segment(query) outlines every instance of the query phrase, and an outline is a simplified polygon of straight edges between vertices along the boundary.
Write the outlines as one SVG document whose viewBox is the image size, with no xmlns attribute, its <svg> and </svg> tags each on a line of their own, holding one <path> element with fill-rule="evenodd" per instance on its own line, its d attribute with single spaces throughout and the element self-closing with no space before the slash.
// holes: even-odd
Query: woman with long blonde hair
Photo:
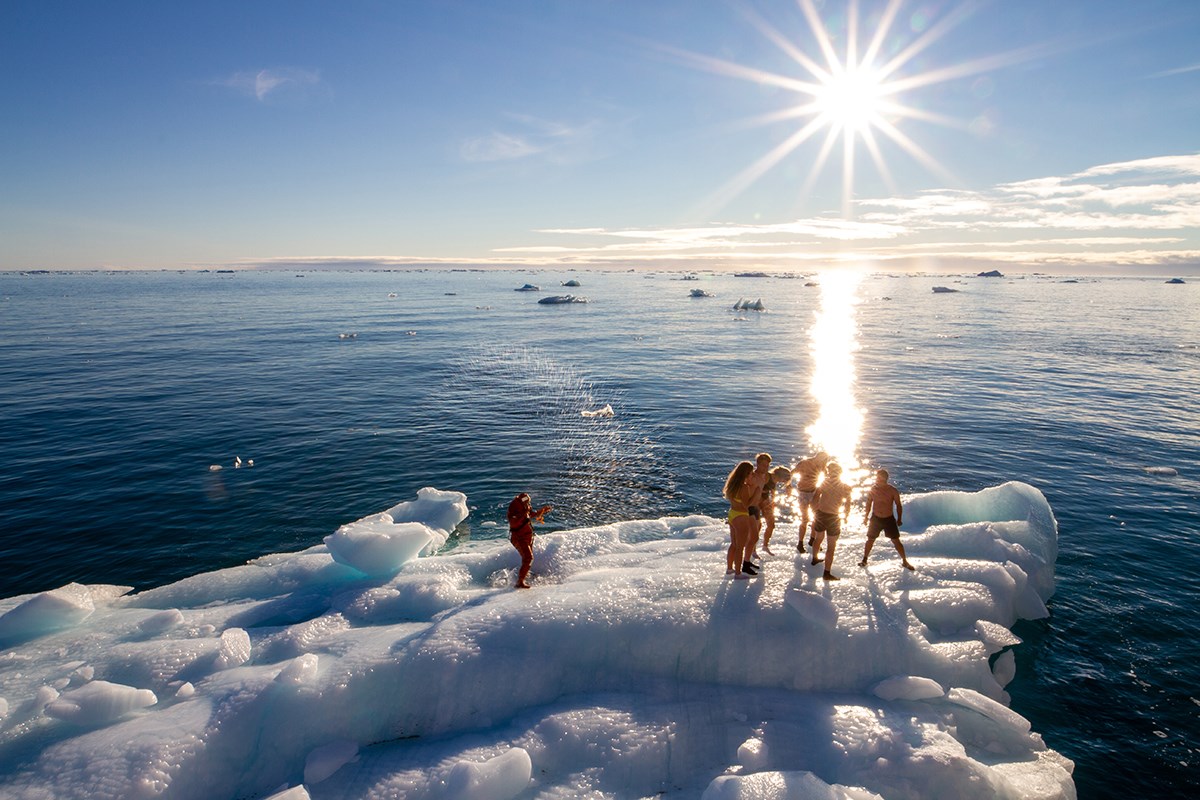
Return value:
<svg viewBox="0 0 1200 800">
<path fill-rule="evenodd" d="M 749 479 L 755 467 L 754 462 L 742 461 L 734 467 L 727 478 L 723 491 L 724 496 L 730 503 L 728 522 L 730 527 L 731 541 L 727 554 L 727 575 L 732 574 L 737 579 L 745 579 L 750 576 L 742 570 L 747 557 L 746 549 L 750 541 L 754 520 L 750 515 L 750 508 L 757 499 L 758 487 Z"/>
</svg>

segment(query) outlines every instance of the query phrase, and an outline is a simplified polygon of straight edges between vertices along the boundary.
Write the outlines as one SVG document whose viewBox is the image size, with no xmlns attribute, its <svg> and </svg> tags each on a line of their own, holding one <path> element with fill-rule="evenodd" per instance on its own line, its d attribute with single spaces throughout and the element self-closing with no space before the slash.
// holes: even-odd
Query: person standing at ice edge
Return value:
<svg viewBox="0 0 1200 800">
<path fill-rule="evenodd" d="M 758 487 L 759 497 L 749 509 L 752 520 L 751 534 L 747 549 L 746 564 L 743 565 L 743 570 L 755 574 L 758 569 L 753 562 L 758 559 L 757 546 L 764 524 L 769 525 L 768 531 L 774 527 L 773 509 L 774 483 L 770 465 L 773 458 L 766 452 L 755 455 L 755 468 L 749 479 Z M 768 522 L 768 513 L 772 514 Z"/>
<path fill-rule="evenodd" d="M 812 564 L 816 565 L 820 560 L 818 556 L 823 541 L 827 536 L 828 540 L 823 576 L 825 580 L 840 580 L 832 572 L 836 546 L 841 530 L 842 519 L 848 520 L 851 503 L 851 487 L 840 480 L 841 468 L 836 462 L 830 462 L 825 467 L 826 477 L 822 484 L 815 490 L 812 503 L 814 511 L 812 550 Z"/>
<path fill-rule="evenodd" d="M 764 552 L 770 555 L 775 555 L 768 546 L 775 526 L 775 506 L 776 486 L 785 485 L 791 480 L 791 472 L 786 467 L 777 467 L 770 471 L 769 478 L 764 486 L 761 498 L 761 507 L 764 524 L 762 541 Z"/>
<path fill-rule="evenodd" d="M 792 474 L 798 478 L 797 492 L 801 516 L 797 549 L 799 553 L 806 553 L 804 545 L 806 532 L 810 519 L 810 510 L 818 483 L 818 479 L 828 463 L 831 456 L 819 450 L 816 454 L 800 461 L 792 468 Z M 812 545 L 812 536 L 810 535 L 808 544 Z"/>
<path fill-rule="evenodd" d="M 728 476 L 723 489 L 723 494 L 730 504 L 728 519 L 731 541 L 727 554 L 727 565 L 726 576 L 731 574 L 738 579 L 745 579 L 750 576 L 742 569 L 746 562 L 747 548 L 753 523 L 749 509 L 757 499 L 759 487 L 750 480 L 755 465 L 747 460 L 738 463 Z"/>
<path fill-rule="evenodd" d="M 542 522 L 546 513 L 553 509 L 550 505 L 545 505 L 535 511 L 532 509 L 531 498 L 527 493 L 520 493 L 510 502 L 507 513 L 507 517 L 510 529 L 510 541 L 521 556 L 521 564 L 515 589 L 531 589 L 526 579 L 533 563 L 533 542 L 534 536 L 533 521 Z"/>
<path fill-rule="evenodd" d="M 864 522 L 868 525 L 864 555 L 858 566 L 866 567 L 869 556 L 876 540 L 881 532 L 889 538 L 902 558 L 902 565 L 909 570 L 915 569 L 907 560 L 904 548 L 900 541 L 899 527 L 902 523 L 902 504 L 900 494 L 896 488 L 888 483 L 889 473 L 883 469 L 876 471 L 875 482 L 868 491 L 865 502 Z M 893 517 L 893 506 L 896 513 Z"/>
</svg>

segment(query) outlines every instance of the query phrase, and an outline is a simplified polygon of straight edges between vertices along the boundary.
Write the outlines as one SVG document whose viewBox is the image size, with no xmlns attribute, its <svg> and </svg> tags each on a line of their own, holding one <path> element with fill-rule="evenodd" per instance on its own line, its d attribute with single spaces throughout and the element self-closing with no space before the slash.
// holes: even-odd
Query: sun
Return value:
<svg viewBox="0 0 1200 800">
<path fill-rule="evenodd" d="M 820 117 L 825 120 L 832 129 L 860 134 L 867 132 L 874 126 L 880 126 L 883 121 L 881 114 L 885 93 L 885 81 L 880 73 L 871 69 L 855 68 L 829 77 L 815 93 L 814 103 Z"/>
<path fill-rule="evenodd" d="M 783 90 L 788 102 L 781 108 L 749 121 L 754 125 L 788 124 L 796 126 L 786 138 L 739 173 L 716 193 L 709 204 L 719 209 L 809 140 L 822 140 L 801 194 L 808 192 L 840 143 L 842 154 L 842 216 L 851 217 L 857 158 L 862 150 L 870 157 L 876 171 L 894 192 L 895 186 L 880 143 L 887 141 L 945 181 L 957 183 L 949 171 L 900 129 L 906 121 L 917 120 L 953 127 L 966 127 L 965 123 L 921 108 L 904 97 L 925 87 L 1023 61 L 1035 55 L 1036 49 L 988 56 L 948 66 L 910 71 L 915 59 L 970 15 L 970 3 L 958 7 L 911 39 L 895 24 L 905 0 L 888 0 L 880 13 L 872 18 L 869 36 L 860 31 L 858 1 L 850 0 L 839 34 L 840 49 L 812 0 L 796 0 L 812 32 L 809 51 L 748 10 L 745 18 L 796 65 L 791 73 L 778 73 L 672 48 L 661 48 L 695 68 Z M 890 53 L 884 57 L 885 41 L 890 43 Z"/>
</svg>

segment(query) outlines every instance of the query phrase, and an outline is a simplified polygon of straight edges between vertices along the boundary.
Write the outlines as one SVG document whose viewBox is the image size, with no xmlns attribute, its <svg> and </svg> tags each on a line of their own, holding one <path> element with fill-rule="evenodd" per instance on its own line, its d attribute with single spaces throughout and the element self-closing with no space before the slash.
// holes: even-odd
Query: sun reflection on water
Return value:
<svg viewBox="0 0 1200 800">
<path fill-rule="evenodd" d="M 859 350 L 856 315 L 857 293 L 863 274 L 855 269 L 826 271 L 820 278 L 821 305 L 810 331 L 810 351 L 814 360 L 810 391 L 819 409 L 816 421 L 805 430 L 814 450 L 825 450 L 843 467 L 843 480 L 852 485 L 859 485 L 867 475 L 858 458 L 859 447 L 865 416 L 863 410 L 857 405 L 855 393 L 855 354 Z"/>
</svg>

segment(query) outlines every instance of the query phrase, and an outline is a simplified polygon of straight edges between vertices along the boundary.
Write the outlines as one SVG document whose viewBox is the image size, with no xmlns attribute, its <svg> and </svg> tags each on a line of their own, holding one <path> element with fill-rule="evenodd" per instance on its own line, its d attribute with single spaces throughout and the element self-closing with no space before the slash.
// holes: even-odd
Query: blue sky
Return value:
<svg viewBox="0 0 1200 800">
<path fill-rule="evenodd" d="M 1200 3 L 1013 0 L 990 2 L 607 0 L 345 2 L 69 3 L 6 2 L 0 20 L 0 269 L 437 263 L 808 270 L 847 260 L 892 269 L 1017 268 L 1195 274 L 1200 250 Z M 840 62 L 853 40 L 856 62 L 878 41 L 861 129 L 876 141 L 874 157 L 858 133 L 850 160 L 826 106 L 812 107 L 832 75 L 819 33 Z"/>
</svg>

